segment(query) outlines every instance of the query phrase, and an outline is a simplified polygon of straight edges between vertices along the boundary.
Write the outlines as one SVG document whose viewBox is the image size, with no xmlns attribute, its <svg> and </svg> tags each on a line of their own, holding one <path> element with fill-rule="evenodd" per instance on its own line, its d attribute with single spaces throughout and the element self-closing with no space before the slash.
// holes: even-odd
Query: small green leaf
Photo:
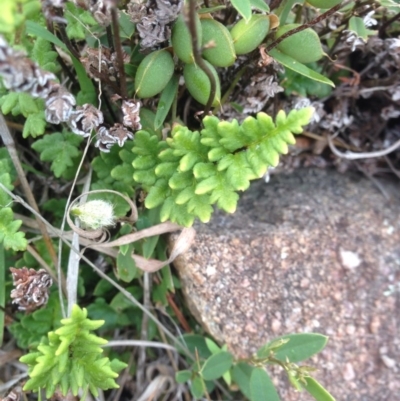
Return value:
<svg viewBox="0 0 400 401">
<path fill-rule="evenodd" d="M 189 370 L 184 370 L 176 372 L 175 377 L 176 382 L 182 384 L 188 381 L 189 381 L 192 376 L 192 372 Z"/>
<path fill-rule="evenodd" d="M 274 339 L 270 344 L 275 342 L 280 339 L 290 340 L 276 350 L 275 354 L 275 358 L 284 361 L 288 360 L 295 363 L 305 360 L 319 352 L 324 348 L 328 341 L 328 337 L 315 333 L 302 333 L 296 334 L 287 335 Z M 263 354 L 263 349 L 268 348 L 269 343 L 266 346 L 261 348 L 257 353 L 258 356 Z"/>
<path fill-rule="evenodd" d="M 38 113 L 38 107 L 35 101 L 32 96 L 26 93 L 19 93 L 19 102 L 21 113 L 25 116 L 23 117 L 27 117 L 31 114 Z"/>
<path fill-rule="evenodd" d="M 163 91 L 172 78 L 174 71 L 174 63 L 171 55 L 166 49 L 160 49 L 162 50 L 155 51 L 147 55 L 141 62 L 138 67 L 135 77 L 135 93 L 138 97 L 143 98 L 152 97 Z"/>
<path fill-rule="evenodd" d="M 239 387 L 241 391 L 247 398 L 251 398 L 250 389 L 250 378 L 253 371 L 256 368 L 244 362 L 240 362 L 233 366 L 232 373 L 232 377 L 234 381 Z"/>
<path fill-rule="evenodd" d="M 3 114 L 9 114 L 18 104 L 19 106 L 19 93 L 15 92 L 11 92 L 1 97 L 1 110 Z"/>
<path fill-rule="evenodd" d="M 178 86 L 179 82 L 179 78 L 178 75 L 173 75 L 171 79 L 167 85 L 162 92 L 159 100 L 157 105 L 157 109 L 156 116 L 154 122 L 154 129 L 156 130 L 160 128 L 163 124 L 172 104 L 177 93 Z"/>
<path fill-rule="evenodd" d="M 138 272 L 138 269 L 136 265 L 134 260 L 131 255 L 133 250 L 133 244 L 130 244 L 126 253 L 118 252 L 116 263 L 117 269 L 116 273 L 121 280 L 128 283 L 132 281 L 136 276 Z"/>
<path fill-rule="evenodd" d="M 195 193 L 199 195 L 205 194 L 212 191 L 214 189 L 219 185 L 219 181 L 216 175 L 214 175 L 210 177 L 204 180 L 203 180 L 196 186 Z"/>
<path fill-rule="evenodd" d="M 231 0 L 233 7 L 237 10 L 240 15 L 242 15 L 245 20 L 249 20 L 251 17 L 252 12 L 251 9 L 251 1 L 249 0 Z"/>
<path fill-rule="evenodd" d="M 162 204 L 164 200 L 167 196 L 170 190 L 168 186 L 168 182 L 164 179 L 159 179 L 151 189 L 148 194 L 145 201 L 145 206 L 150 209 L 154 208 Z"/>
<path fill-rule="evenodd" d="M 261 368 L 254 368 L 251 374 L 250 381 L 250 387 L 251 401 L 280 401 L 279 396 L 273 383 L 269 376 L 265 370 Z"/>
<path fill-rule="evenodd" d="M 66 11 L 64 15 L 68 22 L 66 25 L 66 30 L 69 38 L 82 40 L 86 38 L 89 33 L 85 26 L 93 26 L 98 24 L 90 12 L 78 7 L 74 4 L 69 1 L 66 5 Z"/>
<path fill-rule="evenodd" d="M 224 373 L 228 371 L 231 367 L 233 362 L 233 357 L 231 353 L 222 351 L 220 353 L 214 354 L 207 359 L 203 366 L 201 370 L 201 374 L 204 380 L 215 380 L 223 376 Z"/>
<path fill-rule="evenodd" d="M 261 11 L 263 11 L 269 13 L 270 9 L 268 5 L 265 1 L 266 0 L 250 0 L 251 6 L 252 7 Z"/>
<path fill-rule="evenodd" d="M 302 64 L 279 50 L 275 48 L 269 51 L 269 54 L 277 61 L 287 68 L 292 70 L 313 80 L 327 84 L 333 87 L 335 86 L 333 82 L 329 79 L 322 75 L 312 70 L 308 67 L 306 65 Z"/>
<path fill-rule="evenodd" d="M 354 16 L 350 18 L 349 23 L 348 30 L 352 32 L 354 32 L 355 35 L 360 38 L 365 42 L 367 41 L 369 36 L 376 35 L 377 31 L 371 30 L 366 27 L 364 22 L 362 18 Z"/>
<path fill-rule="evenodd" d="M 203 395 L 205 391 L 205 384 L 202 378 L 203 377 L 197 376 L 191 381 L 191 385 L 190 390 L 192 394 L 195 399 L 200 399 Z"/>
<path fill-rule="evenodd" d="M 42 37 L 38 37 L 35 41 L 31 54 L 32 59 L 37 62 L 42 69 L 55 73 L 56 73 L 60 70 L 59 64 L 55 62 L 58 56 L 58 53 L 52 50 L 50 42 Z"/>
<path fill-rule="evenodd" d="M 335 401 L 335 399 L 318 381 L 311 377 L 305 377 L 304 380 L 306 384 L 302 383 L 302 384 L 306 390 L 310 394 L 318 401 Z"/>
<path fill-rule="evenodd" d="M 133 35 L 135 31 L 135 24 L 131 21 L 129 16 L 126 12 L 120 11 L 119 12 L 119 20 L 120 34 L 121 38 L 128 39 L 130 39 Z"/>
<path fill-rule="evenodd" d="M 195 355 L 199 355 L 197 356 L 202 359 L 207 359 L 211 354 L 210 350 L 208 348 L 204 337 L 200 335 L 196 334 L 187 334 L 183 336 L 183 341 L 191 353 Z"/>
<path fill-rule="evenodd" d="M 35 138 L 44 134 L 46 126 L 46 122 L 44 116 L 44 111 L 38 111 L 40 112 L 34 114 L 30 114 L 27 118 L 24 125 L 23 133 L 23 137 L 26 138 L 30 136 L 34 138 Z"/>
<path fill-rule="evenodd" d="M 215 342 L 208 338 L 205 339 L 207 346 L 213 355 L 214 354 L 218 353 L 222 350 L 221 349 Z"/>
<path fill-rule="evenodd" d="M 73 159 L 79 156 L 81 152 L 79 151 L 77 147 L 84 138 L 71 133 L 66 132 L 62 133 L 56 133 L 44 136 L 43 138 L 33 143 L 31 147 L 40 153 L 40 159 L 43 161 L 51 161 L 51 169 L 54 173 L 56 177 L 60 177 L 65 172 L 67 168 L 73 166 Z"/>
<path fill-rule="evenodd" d="M 14 216 L 11 208 L 2 208 L 0 211 L 0 243 L 3 242 L 5 249 L 12 249 L 16 251 L 21 251 L 26 249 L 27 245 L 27 241 L 23 232 L 19 232 L 20 227 L 22 224 L 22 220 L 14 220 Z"/>
</svg>

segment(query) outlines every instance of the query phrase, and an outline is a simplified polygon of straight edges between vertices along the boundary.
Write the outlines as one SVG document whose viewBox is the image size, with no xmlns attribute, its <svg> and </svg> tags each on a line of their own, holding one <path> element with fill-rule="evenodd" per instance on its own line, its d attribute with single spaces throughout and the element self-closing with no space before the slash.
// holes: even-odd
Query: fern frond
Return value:
<svg viewBox="0 0 400 401">
<path fill-rule="evenodd" d="M 161 142 L 157 136 L 144 131 L 137 132 L 132 151 L 136 156 L 132 162 L 134 180 L 144 188 L 148 193 L 145 203 L 146 207 L 151 209 L 161 205 L 160 214 L 161 221 L 169 220 L 185 226 L 191 225 L 196 217 L 205 222 L 210 220 L 212 212 L 212 205 L 216 204 L 220 208 L 228 212 L 234 212 L 239 198 L 237 191 L 245 191 L 250 185 L 250 181 L 262 177 L 270 166 L 276 166 L 279 161 L 279 155 L 288 153 L 288 145 L 295 143 L 294 135 L 302 132 L 303 126 L 308 124 L 314 109 L 310 107 L 300 110 L 293 110 L 287 115 L 282 110 L 278 114 L 275 121 L 265 113 L 258 113 L 256 117 L 247 117 L 241 125 L 235 120 L 229 122 L 220 120 L 213 116 L 204 118 L 204 130 L 191 132 L 187 127 L 177 126 L 172 130 L 171 138 Z"/>
</svg>

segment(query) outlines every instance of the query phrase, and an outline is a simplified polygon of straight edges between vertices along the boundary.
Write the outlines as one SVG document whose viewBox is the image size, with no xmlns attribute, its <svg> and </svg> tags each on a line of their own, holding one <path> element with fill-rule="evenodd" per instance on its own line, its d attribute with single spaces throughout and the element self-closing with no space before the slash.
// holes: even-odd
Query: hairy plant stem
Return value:
<svg viewBox="0 0 400 401">
<path fill-rule="evenodd" d="M 339 4 L 335 6 L 319 16 L 308 22 L 287 32 L 277 39 L 266 48 L 266 52 L 268 52 L 274 48 L 285 39 L 293 35 L 313 26 L 318 23 L 327 18 L 333 14 L 341 8 L 351 2 L 351 0 Z"/>
<path fill-rule="evenodd" d="M 114 38 L 114 44 L 115 50 L 117 54 L 117 58 L 119 70 L 119 79 L 121 96 L 125 99 L 129 98 L 128 97 L 127 89 L 126 84 L 126 79 L 123 60 L 123 55 L 122 50 L 123 52 L 120 36 L 118 18 L 118 12 L 116 8 L 113 8 L 111 12 L 112 18 L 112 22 Z"/>
<path fill-rule="evenodd" d="M 204 111 L 204 116 L 207 116 L 212 106 L 215 97 L 216 91 L 216 81 L 214 76 L 212 72 L 208 67 L 202 58 L 201 55 L 196 28 L 196 0 L 189 0 L 189 7 L 188 14 L 186 19 L 186 23 L 189 29 L 190 34 L 192 42 L 193 54 L 195 62 L 205 73 L 209 79 L 210 83 L 210 94 L 206 105 Z"/>
<path fill-rule="evenodd" d="M 7 126 L 6 122 L 2 113 L 0 113 L 0 135 L 7 149 L 15 168 L 23 190 L 30 206 L 40 215 L 40 212 L 34 196 L 32 192 L 19 159 L 16 149 L 15 143 Z M 47 249 L 55 268 L 58 263 L 57 255 L 50 237 L 45 225 L 41 220 L 37 218 L 38 225 Z M 62 275 L 61 286 L 65 289 L 65 279 Z"/>
</svg>

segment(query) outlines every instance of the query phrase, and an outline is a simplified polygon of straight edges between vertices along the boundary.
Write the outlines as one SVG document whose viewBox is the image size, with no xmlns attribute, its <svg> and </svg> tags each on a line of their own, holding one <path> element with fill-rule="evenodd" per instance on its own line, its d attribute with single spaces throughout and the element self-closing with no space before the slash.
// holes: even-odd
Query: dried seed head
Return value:
<svg viewBox="0 0 400 401">
<path fill-rule="evenodd" d="M 115 223 L 114 209 L 112 204 L 106 201 L 102 200 L 93 200 L 87 202 L 83 204 L 72 208 L 71 213 L 77 217 L 85 227 L 96 230 L 96 229 L 108 227 L 113 226 Z"/>
<path fill-rule="evenodd" d="M 49 295 L 49 289 L 52 284 L 52 280 L 49 274 L 43 269 L 37 270 L 25 268 L 21 268 L 23 269 L 9 268 L 12 273 L 14 289 L 11 292 L 11 298 L 13 298 L 13 303 L 18 304 L 19 310 L 24 310 L 27 312 L 32 312 L 47 303 Z"/>
<path fill-rule="evenodd" d="M 74 96 L 63 87 L 58 84 L 53 85 L 53 89 L 45 103 L 46 107 L 45 112 L 45 117 L 46 121 L 53 124 L 57 124 L 68 121 L 71 113 L 76 103 Z"/>
<path fill-rule="evenodd" d="M 159 22 L 155 14 L 149 14 L 145 17 L 141 19 L 143 20 L 138 24 L 136 26 L 140 36 L 141 40 L 140 44 L 142 48 L 152 48 L 168 40 L 171 35 L 171 31 L 170 27 L 164 24 Z"/>
<path fill-rule="evenodd" d="M 54 74 L 41 70 L 38 65 L 27 58 L 24 52 L 13 50 L 0 35 L 0 75 L 3 79 L 3 83 L 6 89 L 18 92 L 26 92 L 35 97 L 47 98 L 55 82 L 53 82 L 56 78 Z"/>
<path fill-rule="evenodd" d="M 114 138 L 110 133 L 108 128 L 104 126 L 100 126 L 96 133 L 97 140 L 94 147 L 98 147 L 101 151 L 106 153 L 110 152 L 111 147 L 116 143 L 115 139 Z"/>
<path fill-rule="evenodd" d="M 137 23 L 141 22 L 142 18 L 144 18 L 147 14 L 147 7 L 143 4 L 141 4 L 131 0 L 129 4 L 128 3 L 127 11 L 130 18 L 133 23 Z"/>
<path fill-rule="evenodd" d="M 89 9 L 92 13 L 97 22 L 101 25 L 106 26 L 110 25 L 111 21 L 111 10 L 116 7 L 116 0 L 90 0 L 90 4 Z"/>
<path fill-rule="evenodd" d="M 21 388 L 19 388 L 19 391 L 16 389 L 11 390 L 5 397 L 0 400 L 4 401 L 19 401 L 21 397 Z"/>
<path fill-rule="evenodd" d="M 128 6 L 128 13 L 132 21 L 135 22 L 141 39 L 141 46 L 143 49 L 156 47 L 170 38 L 171 34 L 171 29 L 169 25 L 178 18 L 184 0 L 149 0 L 146 5 L 140 4 L 135 0 L 131 0 Z"/>
<path fill-rule="evenodd" d="M 60 16 L 58 10 L 56 9 L 64 8 L 66 1 L 67 0 L 41 0 L 42 2 L 42 7 L 43 13 L 46 19 L 47 20 L 58 23 L 65 24 L 67 23 L 67 20 Z"/>
<path fill-rule="evenodd" d="M 99 78 L 102 80 L 108 79 L 112 81 L 116 81 L 116 79 L 119 75 L 119 69 L 116 52 L 111 53 L 110 49 L 105 47 L 99 48 L 86 48 L 85 53 L 85 57 L 80 58 L 82 63 L 91 76 L 95 78 Z M 130 58 L 128 54 L 123 51 L 123 60 L 124 64 L 129 63 Z"/>
<path fill-rule="evenodd" d="M 127 139 L 133 139 L 133 134 L 125 127 L 121 124 L 117 123 L 111 127 L 109 131 L 109 135 L 113 137 L 115 142 L 121 147 L 123 146 Z"/>
<path fill-rule="evenodd" d="M 155 7 L 149 6 L 154 10 L 154 14 L 155 14 L 159 22 L 165 24 L 171 23 L 177 19 L 180 13 L 182 7 L 183 1 L 181 0 L 155 0 Z"/>
<path fill-rule="evenodd" d="M 141 129 L 140 118 L 139 114 L 141 105 L 140 102 L 132 100 L 124 100 L 122 104 L 123 120 L 123 124 L 127 127 L 129 127 L 136 131 Z"/>
<path fill-rule="evenodd" d="M 104 117 L 102 112 L 91 104 L 85 104 L 82 106 L 78 106 L 75 110 L 71 112 L 68 123 L 72 131 L 76 134 L 81 135 L 84 137 L 90 136 L 91 132 L 104 122 Z"/>
</svg>

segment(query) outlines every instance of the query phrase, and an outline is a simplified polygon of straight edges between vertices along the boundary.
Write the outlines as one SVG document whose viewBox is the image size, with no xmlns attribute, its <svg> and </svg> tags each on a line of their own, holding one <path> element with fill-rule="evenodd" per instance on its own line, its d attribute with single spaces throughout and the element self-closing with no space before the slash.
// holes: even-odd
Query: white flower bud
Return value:
<svg viewBox="0 0 400 401">
<path fill-rule="evenodd" d="M 115 224 L 115 219 L 113 205 L 107 201 L 101 200 L 92 200 L 78 206 L 76 206 L 71 209 L 71 213 L 77 217 L 83 225 L 90 229 L 97 229 L 112 226 Z"/>
</svg>

